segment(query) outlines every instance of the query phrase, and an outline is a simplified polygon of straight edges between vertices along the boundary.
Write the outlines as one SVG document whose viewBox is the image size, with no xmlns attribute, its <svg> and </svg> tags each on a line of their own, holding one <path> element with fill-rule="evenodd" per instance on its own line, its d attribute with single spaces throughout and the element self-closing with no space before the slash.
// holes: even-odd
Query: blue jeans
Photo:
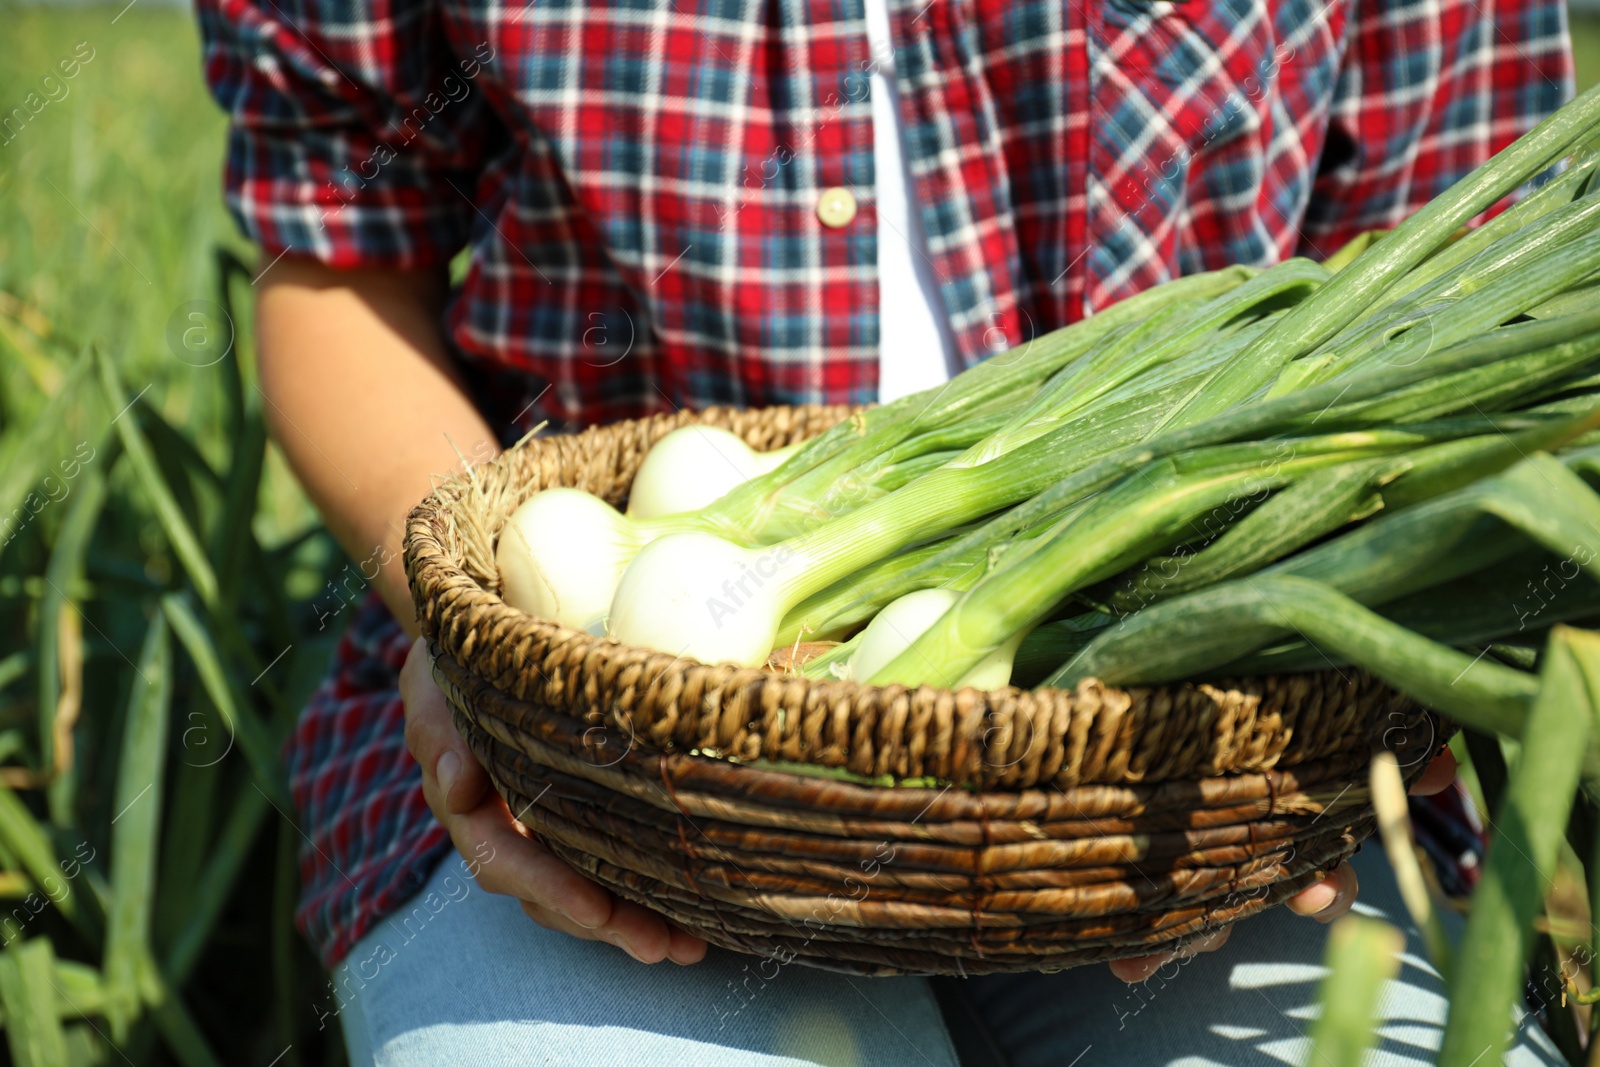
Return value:
<svg viewBox="0 0 1600 1067">
<path fill-rule="evenodd" d="M 872 979 L 844 976 L 713 949 L 698 966 L 640 965 L 616 948 L 543 930 L 525 917 L 515 901 L 480 891 L 457 857 L 442 862 L 421 894 L 359 942 L 333 976 L 338 998 L 323 1015 L 325 1026 L 338 1014 L 355 1067 L 494 1067 L 535 1064 L 742 1067 L 813 1064 L 888 1067 L 954 1067 L 959 1062 L 931 982 L 917 978 Z M 1280 908 L 1241 923 L 1223 949 L 1166 967 L 1144 983 L 1125 986 L 1100 965 L 1049 975 L 989 976 L 945 986 L 945 1005 L 964 1019 L 1010 1067 L 1093 1067 L 1097 1065 L 1300 1065 L 1310 1053 L 1304 1030 L 1314 1015 L 1326 927 Z M 1368 847 L 1355 861 L 1362 887 L 1356 911 L 1402 925 L 1409 937 L 1400 973 L 1383 991 L 1381 1038 L 1373 1064 L 1431 1064 L 1446 1014 L 1443 986 L 1404 915 L 1393 878 L 1379 848 Z M 1530 1016 L 1517 1009 L 1517 1041 L 1506 1062 L 1519 1067 L 1564 1063 Z"/>
</svg>

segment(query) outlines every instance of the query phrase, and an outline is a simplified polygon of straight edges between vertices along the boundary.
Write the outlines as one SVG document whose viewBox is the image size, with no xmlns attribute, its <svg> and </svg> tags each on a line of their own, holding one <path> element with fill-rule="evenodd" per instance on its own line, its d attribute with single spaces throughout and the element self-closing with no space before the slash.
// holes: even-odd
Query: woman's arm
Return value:
<svg viewBox="0 0 1600 1067">
<path fill-rule="evenodd" d="M 374 582 L 390 609 L 414 637 L 417 627 L 400 557 L 404 517 L 431 488 L 430 476 L 458 469 L 462 455 L 477 463 L 495 455 L 495 441 L 448 360 L 439 324 L 446 283 L 442 271 L 334 270 L 316 263 L 286 259 L 269 268 L 257 284 L 260 376 L 268 426 L 332 532 L 354 559 L 385 561 Z M 616 945 L 643 962 L 697 962 L 707 946 L 634 903 L 618 901 L 525 834 L 455 729 L 442 693 L 431 679 L 423 641 L 415 641 L 400 677 L 408 748 L 421 767 L 424 797 L 485 890 L 517 898 L 528 916 L 548 928 Z"/>
<path fill-rule="evenodd" d="M 390 610 L 412 636 L 418 631 L 400 554 L 405 515 L 431 488 L 430 477 L 461 469 L 460 455 L 481 463 L 498 452 L 494 435 L 476 410 L 448 358 L 439 324 L 447 286 L 443 271 L 336 270 L 314 262 L 284 257 L 258 281 L 257 318 L 264 413 L 272 434 L 338 542 L 367 571 L 382 562 L 374 585 Z"/>
</svg>

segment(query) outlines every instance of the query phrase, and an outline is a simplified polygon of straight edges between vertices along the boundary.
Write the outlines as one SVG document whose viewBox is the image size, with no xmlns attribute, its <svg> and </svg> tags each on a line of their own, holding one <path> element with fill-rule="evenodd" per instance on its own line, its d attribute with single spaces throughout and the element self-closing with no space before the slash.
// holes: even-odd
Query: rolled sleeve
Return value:
<svg viewBox="0 0 1600 1067">
<path fill-rule="evenodd" d="M 227 202 L 240 227 L 271 256 L 289 252 L 336 266 L 421 267 L 445 262 L 465 244 L 475 212 L 471 198 L 486 155 L 502 132 L 481 86 L 484 65 L 494 57 L 489 45 L 452 46 L 433 0 L 199 0 L 206 80 L 230 121 L 224 183 Z"/>
</svg>

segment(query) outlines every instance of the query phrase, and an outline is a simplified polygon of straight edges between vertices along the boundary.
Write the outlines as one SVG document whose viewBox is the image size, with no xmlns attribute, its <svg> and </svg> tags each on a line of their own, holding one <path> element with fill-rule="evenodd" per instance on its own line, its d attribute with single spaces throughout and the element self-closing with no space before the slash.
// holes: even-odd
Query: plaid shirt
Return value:
<svg viewBox="0 0 1600 1067">
<path fill-rule="evenodd" d="M 538 0 L 507 8 L 492 0 L 199 0 L 209 84 L 232 120 L 225 189 L 238 221 L 269 258 L 288 251 L 341 266 L 429 267 L 469 253 L 445 325 L 450 341 L 511 419 L 581 425 L 686 405 L 872 401 L 877 387 L 879 328 L 869 52 L 860 0 Z M 1173 276 L 1236 262 L 1266 264 L 1295 253 L 1320 257 L 1364 229 L 1391 226 L 1553 110 L 1570 93 L 1571 67 L 1561 0 L 889 0 L 908 167 L 943 307 L 965 365 Z M 328 960 L 338 959 L 448 845 L 421 803 L 416 767 L 405 760 L 391 677 L 404 644 L 368 612 L 290 746 L 294 785 L 310 835 L 301 923 Z M 816 211 L 823 191 L 849 189 L 859 206 L 852 222 L 829 227 Z"/>
</svg>

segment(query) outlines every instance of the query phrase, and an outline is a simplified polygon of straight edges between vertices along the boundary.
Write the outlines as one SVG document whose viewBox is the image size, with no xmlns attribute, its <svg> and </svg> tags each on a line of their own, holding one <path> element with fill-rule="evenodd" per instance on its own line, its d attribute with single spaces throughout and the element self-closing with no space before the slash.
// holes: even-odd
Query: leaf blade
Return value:
<svg viewBox="0 0 1600 1067">
<path fill-rule="evenodd" d="M 1383 922 L 1349 914 L 1334 924 L 1328 938 L 1326 962 L 1329 972 L 1323 981 L 1319 997 L 1321 1012 L 1309 1031 L 1314 1052 L 1308 1061 L 1322 1067 L 1360 1067 L 1365 1052 L 1373 1045 L 1379 998 L 1384 982 L 1397 975 L 1405 939 L 1400 930 Z"/>
<path fill-rule="evenodd" d="M 140 654 L 139 671 L 130 700 L 115 790 L 116 813 L 111 822 L 111 903 L 105 949 L 107 1016 L 114 1042 L 122 1044 L 140 1003 L 139 965 L 148 953 L 156 855 L 172 688 L 170 643 L 165 615 L 155 615 Z"/>
<path fill-rule="evenodd" d="M 1450 1010 L 1439 1061 L 1447 1067 L 1462 1067 L 1475 1062 L 1499 1062 L 1509 1039 L 1509 1006 L 1515 1003 L 1533 938 L 1532 924 L 1548 889 L 1581 771 L 1585 750 L 1600 711 L 1600 635 L 1561 627 L 1553 631 L 1538 694 L 1531 707 L 1519 757 L 1511 769 L 1491 846 L 1450 982 Z"/>
</svg>

